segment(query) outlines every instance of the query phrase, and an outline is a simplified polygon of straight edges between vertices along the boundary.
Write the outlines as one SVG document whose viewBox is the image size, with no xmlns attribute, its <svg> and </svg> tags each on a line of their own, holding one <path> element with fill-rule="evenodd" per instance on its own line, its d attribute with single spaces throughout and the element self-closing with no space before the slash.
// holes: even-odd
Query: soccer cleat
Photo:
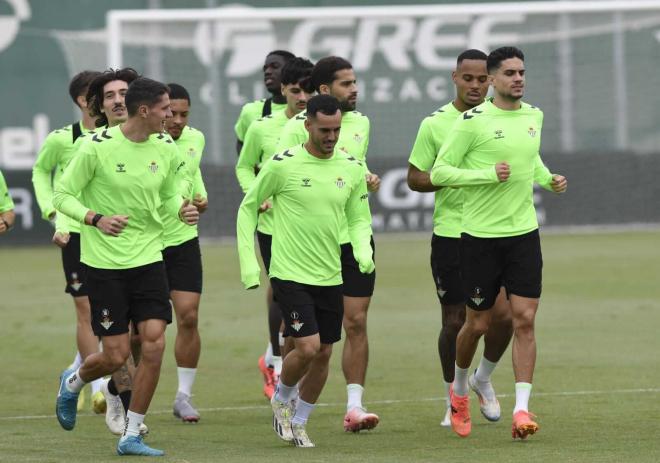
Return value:
<svg viewBox="0 0 660 463">
<path fill-rule="evenodd" d="M 173 407 L 173 413 L 175 417 L 180 418 L 183 422 L 195 423 L 199 421 L 200 417 L 199 412 L 190 404 L 191 397 L 186 394 L 181 392 L 177 392 Z"/>
<path fill-rule="evenodd" d="M 108 385 L 109 380 L 104 380 L 101 385 L 101 391 L 105 399 L 106 405 L 105 420 L 108 428 L 112 434 L 119 435 L 123 434 L 125 426 L 125 412 L 120 397 L 109 392 Z"/>
<path fill-rule="evenodd" d="M 117 451 L 118 455 L 128 455 L 151 456 L 163 456 L 164 452 L 161 450 L 155 449 L 148 446 L 143 442 L 143 436 L 124 436 L 120 437 L 117 447 Z"/>
<path fill-rule="evenodd" d="M 102 391 L 99 390 L 93 394 L 91 398 L 92 402 L 92 409 L 95 414 L 104 414 L 107 408 L 106 401 Z"/>
<path fill-rule="evenodd" d="M 521 440 L 525 440 L 528 435 L 532 435 L 539 431 L 539 425 L 532 419 L 537 417 L 528 411 L 520 410 L 513 415 L 512 432 L 512 439 L 520 438 Z"/>
<path fill-rule="evenodd" d="M 277 379 L 273 368 L 266 365 L 264 354 L 258 359 L 258 366 L 263 376 L 264 385 L 263 386 L 263 392 L 266 397 L 271 400 L 275 391 L 275 388 L 277 383 Z"/>
<path fill-rule="evenodd" d="M 484 384 L 479 382 L 475 379 L 475 375 L 474 373 L 468 377 L 468 383 L 470 387 L 476 394 L 478 398 L 482 415 L 488 420 L 494 422 L 498 421 L 501 415 L 501 411 L 499 402 L 495 395 L 495 392 L 490 382 Z M 492 396 L 492 399 L 487 398 Z"/>
<path fill-rule="evenodd" d="M 274 396 L 271 400 L 271 405 L 273 412 L 273 428 L 280 438 L 288 442 L 293 441 L 293 436 L 291 428 L 291 421 L 294 411 L 290 404 L 285 403 L 278 400 Z"/>
<path fill-rule="evenodd" d="M 305 425 L 301 424 L 291 424 L 291 431 L 293 438 L 293 442 L 296 447 L 305 448 L 312 448 L 316 446 L 310 439 L 307 434 L 305 429 Z"/>
<path fill-rule="evenodd" d="M 344 429 L 345 431 L 358 432 L 361 430 L 369 430 L 375 428 L 379 422 L 379 417 L 375 414 L 367 412 L 364 408 L 358 407 L 354 407 L 346 413 L 343 423 Z"/>
<path fill-rule="evenodd" d="M 77 403 L 77 411 L 79 412 L 83 410 L 84 409 L 85 401 L 85 397 L 84 390 L 85 389 L 81 390 L 78 396 Z"/>
<path fill-rule="evenodd" d="M 77 410 L 77 405 L 79 393 L 70 392 L 66 387 L 66 379 L 76 371 L 72 369 L 65 369 L 60 376 L 60 384 L 56 401 L 56 414 L 59 424 L 66 430 L 72 430 L 75 426 Z"/>
<path fill-rule="evenodd" d="M 453 384 L 450 388 L 451 418 L 451 426 L 455 433 L 462 437 L 468 437 L 471 431 L 471 422 L 469 408 L 469 396 L 458 396 L 453 393 Z"/>
<path fill-rule="evenodd" d="M 442 420 L 440 425 L 443 427 L 451 427 L 451 407 L 447 407 L 445 415 L 443 420 Z"/>
</svg>

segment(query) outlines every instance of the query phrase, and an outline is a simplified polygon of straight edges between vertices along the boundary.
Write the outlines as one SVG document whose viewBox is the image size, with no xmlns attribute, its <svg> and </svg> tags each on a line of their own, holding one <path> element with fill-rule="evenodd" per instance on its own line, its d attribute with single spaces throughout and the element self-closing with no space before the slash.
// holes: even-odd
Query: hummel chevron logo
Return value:
<svg viewBox="0 0 660 463">
<path fill-rule="evenodd" d="M 107 134 L 107 129 L 102 132 L 101 136 L 106 139 L 112 139 L 112 137 Z"/>
<path fill-rule="evenodd" d="M 475 114 L 480 114 L 484 112 L 477 109 L 478 108 L 474 108 L 470 111 L 469 111 L 470 113 Z M 466 120 L 470 119 L 474 117 L 473 115 L 469 115 L 467 111 L 463 115 L 464 120 Z"/>
</svg>

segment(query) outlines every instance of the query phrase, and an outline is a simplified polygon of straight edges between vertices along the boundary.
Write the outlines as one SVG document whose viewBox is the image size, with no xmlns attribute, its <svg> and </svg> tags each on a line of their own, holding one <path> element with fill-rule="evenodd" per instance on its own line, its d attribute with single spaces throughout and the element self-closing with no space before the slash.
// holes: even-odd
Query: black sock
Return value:
<svg viewBox="0 0 660 463">
<path fill-rule="evenodd" d="M 114 380 L 111 378 L 108 383 L 108 391 L 113 395 L 118 395 L 119 393 L 116 387 Z"/>
<path fill-rule="evenodd" d="M 121 400 L 125 411 L 127 413 L 129 409 L 129 406 L 131 398 L 131 390 L 127 390 L 120 393 L 119 394 Z"/>
</svg>

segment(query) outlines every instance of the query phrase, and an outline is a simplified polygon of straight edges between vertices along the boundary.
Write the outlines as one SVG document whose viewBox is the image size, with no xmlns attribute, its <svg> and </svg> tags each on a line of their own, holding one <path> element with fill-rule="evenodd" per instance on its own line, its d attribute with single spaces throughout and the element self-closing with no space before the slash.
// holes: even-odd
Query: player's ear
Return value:
<svg viewBox="0 0 660 463">
<path fill-rule="evenodd" d="M 319 88 L 319 94 L 330 94 L 330 86 L 329 86 L 326 84 L 321 84 Z"/>
<path fill-rule="evenodd" d="M 286 96 L 286 86 L 285 84 L 281 84 L 281 94 L 284 96 Z"/>
<path fill-rule="evenodd" d="M 455 84 L 457 80 L 457 75 L 456 71 L 452 71 L 451 75 L 452 79 L 452 80 Z"/>
<path fill-rule="evenodd" d="M 149 113 L 149 107 L 146 105 L 140 105 L 138 108 L 138 115 L 143 118 L 147 118 Z"/>
<path fill-rule="evenodd" d="M 86 96 L 84 95 L 80 95 L 76 97 L 76 99 L 78 106 L 82 109 L 86 109 L 87 107 L 87 103 Z"/>
</svg>

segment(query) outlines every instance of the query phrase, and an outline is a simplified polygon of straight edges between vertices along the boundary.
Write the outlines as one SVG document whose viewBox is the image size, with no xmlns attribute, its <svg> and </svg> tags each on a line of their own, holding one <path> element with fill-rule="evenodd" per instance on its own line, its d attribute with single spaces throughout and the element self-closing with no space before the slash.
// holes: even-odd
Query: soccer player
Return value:
<svg viewBox="0 0 660 463">
<path fill-rule="evenodd" d="M 422 121 L 409 159 L 408 184 L 412 190 L 422 192 L 435 192 L 434 229 L 431 244 L 431 269 L 442 311 L 442 326 L 438 340 L 438 350 L 444 378 L 447 406 L 442 426 L 450 426 L 451 407 L 449 401 L 449 389 L 454 379 L 454 369 L 456 357 L 456 337 L 465 319 L 465 296 L 460 275 L 459 254 L 463 193 L 460 189 L 438 187 L 432 184 L 429 173 L 440 149 L 450 130 L 461 113 L 483 103 L 489 87 L 486 65 L 487 55 L 480 50 L 470 49 L 458 55 L 456 69 L 451 73 L 456 90 L 456 98 Z M 508 346 L 512 333 L 510 311 L 503 292 L 493 310 L 493 323 L 485 336 L 484 354 L 476 371 L 470 378 L 470 385 L 479 396 L 481 413 L 490 421 L 497 421 L 500 417 L 500 407 L 490 380 L 491 373 Z"/>
<path fill-rule="evenodd" d="M 310 137 L 305 142 L 274 156 L 265 166 L 243 200 L 238 212 L 237 229 L 242 282 L 247 289 L 258 287 L 260 270 L 254 251 L 253 234 L 257 224 L 259 207 L 268 198 L 273 197 L 275 211 L 270 276 L 275 296 L 280 305 L 286 326 L 286 334 L 293 337 L 294 347 L 284 358 L 281 376 L 271 402 L 274 414 L 273 425 L 276 432 L 282 439 L 293 442 L 297 447 L 314 447 L 304 428 L 327 379 L 332 345 L 341 338 L 342 311 L 341 232 L 347 227 L 355 258 L 361 272 L 372 273 L 374 269 L 370 240 L 371 230 L 364 165 L 354 157 L 345 154 L 336 147 L 340 132 L 342 115 L 339 102 L 329 95 L 317 95 L 308 101 L 305 125 Z M 300 388 L 294 411 L 291 401 L 296 396 L 296 384 Z"/>
<path fill-rule="evenodd" d="M 312 95 L 306 86 L 314 64 L 303 58 L 294 58 L 285 64 L 281 73 L 281 91 L 287 102 L 287 108 L 259 119 L 252 123 L 246 134 L 245 139 L 236 167 L 236 175 L 243 191 L 247 192 L 249 188 L 254 182 L 257 174 L 263 166 L 275 153 L 280 134 L 287 121 L 305 109 L 307 101 Z M 268 320 L 270 339 L 265 354 L 259 358 L 258 365 L 264 379 L 263 393 L 270 400 L 273 394 L 282 366 L 281 348 L 280 344 L 283 339 L 280 334 L 282 318 L 279 306 L 273 299 L 272 289 L 269 284 L 267 292 Z M 267 272 L 269 271 L 271 251 L 273 214 L 270 201 L 267 200 L 262 206 L 257 228 L 257 236 L 261 255 Z"/>
<path fill-rule="evenodd" d="M 13 201 L 9 193 L 4 177 L 0 170 L 0 235 L 7 233 L 14 225 L 15 220 L 14 205 Z"/>
<path fill-rule="evenodd" d="M 72 366 L 78 367 L 85 357 L 99 351 L 99 341 L 91 330 L 90 309 L 85 282 L 85 270 L 80 261 L 80 243 L 79 224 L 56 212 L 52 204 L 53 185 L 60 177 L 63 170 L 75 153 L 75 143 L 84 132 L 94 131 L 96 118 L 90 115 L 87 106 L 86 95 L 90 82 L 102 73 L 94 71 L 82 71 L 74 76 L 69 85 L 69 96 L 81 111 L 81 120 L 50 133 L 45 140 L 33 168 L 32 181 L 35 193 L 43 218 L 55 223 L 55 232 L 51 241 L 61 248 L 62 261 L 66 284 L 64 291 L 72 296 L 76 312 L 76 330 L 77 354 Z M 102 380 L 92 381 L 92 408 L 95 413 L 105 413 L 106 409 L 105 399 L 100 389 Z M 82 407 L 84 395 L 81 393 L 79 407 Z"/>
<path fill-rule="evenodd" d="M 194 383 L 201 350 L 201 344 L 198 326 L 199 305 L 202 289 L 202 265 L 197 226 L 187 226 L 176 218 L 170 216 L 165 208 L 161 206 L 160 214 L 163 225 L 163 258 L 169 285 L 169 293 L 177 319 L 177 331 L 174 350 L 177 367 L 178 387 L 173 407 L 173 414 L 185 422 L 198 422 L 200 417 L 199 412 L 191 405 L 192 387 Z M 205 139 L 202 132 L 189 126 L 188 121 L 191 106 L 189 92 L 182 86 L 175 83 L 169 83 L 170 106 L 173 117 L 168 119 L 165 128 L 174 141 L 193 179 L 192 184 L 186 184 L 184 178 L 182 188 L 185 195 L 201 213 L 208 208 L 207 194 L 201 174 L 200 164 L 205 145 Z"/>
<path fill-rule="evenodd" d="M 460 254 L 463 283 L 467 297 L 466 320 L 457 337 L 455 377 L 450 393 L 452 427 L 459 436 L 466 437 L 471 431 L 468 391 L 468 371 L 480 337 L 488 331 L 493 315 L 491 311 L 501 287 L 505 288 L 509 297 L 514 329 L 512 354 L 515 379 L 516 403 L 513 414 L 512 434 L 514 438 L 524 438 L 540 429 L 528 410 L 536 353 L 534 321 L 541 293 L 542 258 L 533 194 L 534 178 L 544 188 L 560 193 L 566 190 L 567 182 L 563 176 L 552 174 L 542 163 L 539 152 L 543 113 L 537 108 L 522 101 L 525 83 L 525 65 L 522 51 L 514 47 L 502 47 L 491 52 L 487 60 L 489 79 L 494 90 L 494 98 L 464 113 L 456 122 L 443 144 L 431 174 L 432 184 L 440 186 L 465 187 Z"/>
<path fill-rule="evenodd" d="M 126 418 L 125 430 L 117 445 L 119 455 L 164 455 L 162 451 L 145 446 L 139 431 L 158 382 L 165 341 L 165 327 L 172 320 L 165 270 L 162 260 L 162 223 L 157 208 L 162 204 L 171 215 L 190 225 L 196 224 L 199 216 L 198 209 L 180 196 L 177 175 L 187 175 L 187 168 L 180 163 L 179 151 L 169 137 L 161 139 L 150 135 L 160 133 L 166 120 L 172 116 L 167 85 L 145 78 L 137 78 L 127 89 L 125 100 L 128 119 L 125 123 L 95 134 L 90 142 L 85 143 L 66 169 L 55 189 L 54 202 L 56 209 L 85 225 L 81 230 L 81 261 L 87 265 L 87 281 L 92 312 L 92 326 L 96 335 L 102 338 L 103 350 L 86 358 L 79 370 L 66 369 L 62 374 L 56 405 L 57 418 L 64 429 L 71 430 L 75 425 L 77 396 L 85 383 L 113 372 L 125 364 L 130 352 L 129 323 L 137 324 L 141 342 L 141 358 L 133 380 L 133 392 Z"/>
<path fill-rule="evenodd" d="M 343 424 L 346 431 L 358 432 L 362 429 L 371 429 L 378 424 L 379 418 L 376 414 L 367 412 L 362 403 L 368 360 L 367 312 L 375 284 L 375 271 L 368 274 L 360 273 L 358 264 L 354 258 L 347 229 L 344 222 L 341 234 L 342 253 L 341 257 L 344 301 L 344 317 L 343 324 L 346 334 L 342 359 L 342 368 L 347 384 L 347 410 Z M 318 61 L 312 73 L 311 84 L 318 93 L 334 96 L 339 102 L 342 113 L 341 130 L 337 144 L 338 149 L 354 157 L 366 166 L 366 155 L 368 146 L 370 125 L 368 117 L 355 110 L 358 96 L 356 77 L 351 64 L 343 58 L 331 56 Z M 284 128 L 278 146 L 278 151 L 304 143 L 307 138 L 304 113 L 290 120 Z M 378 190 L 380 183 L 379 177 L 366 169 L 366 178 L 369 191 L 374 192 Z"/>
<path fill-rule="evenodd" d="M 248 129 L 253 122 L 258 119 L 283 110 L 287 107 L 285 98 L 281 92 L 281 70 L 286 63 L 296 56 L 288 51 L 280 50 L 274 50 L 267 55 L 263 66 L 263 71 L 264 83 L 268 91 L 272 96 L 268 98 L 253 101 L 243 106 L 234 128 L 237 138 L 236 150 L 239 156 Z"/>
</svg>

